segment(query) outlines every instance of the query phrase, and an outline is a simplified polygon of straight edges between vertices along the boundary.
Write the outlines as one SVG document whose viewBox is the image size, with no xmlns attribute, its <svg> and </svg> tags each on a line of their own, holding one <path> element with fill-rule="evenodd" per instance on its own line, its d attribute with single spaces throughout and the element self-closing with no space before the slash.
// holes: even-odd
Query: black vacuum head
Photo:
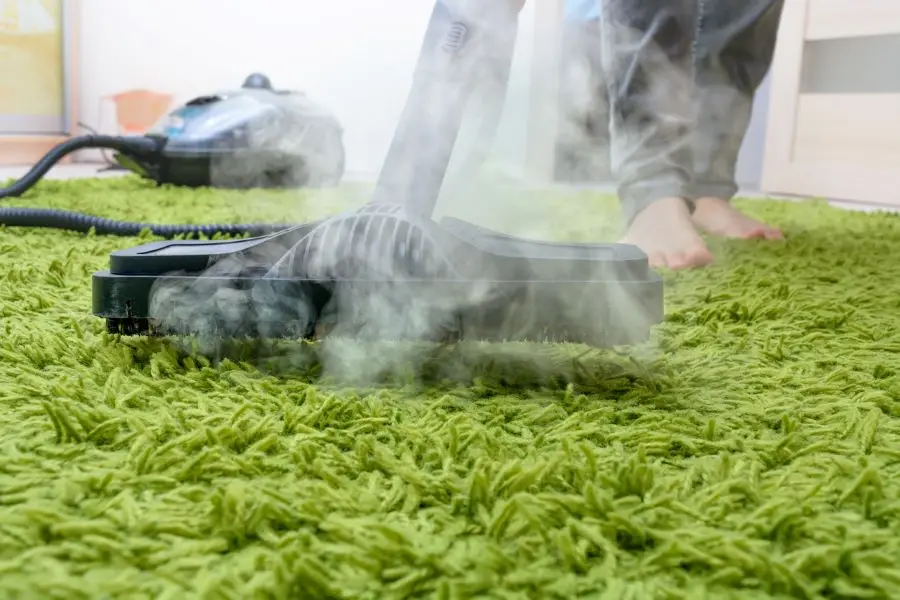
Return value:
<svg viewBox="0 0 900 600">
<path fill-rule="evenodd" d="M 93 313 L 107 320 L 109 331 L 129 335 L 211 334 L 222 337 L 271 337 L 314 338 L 330 335 L 382 339 L 524 341 L 582 342 L 599 348 L 646 341 L 652 327 L 663 319 L 663 286 L 661 278 L 649 268 L 647 257 L 635 246 L 620 244 L 567 244 L 528 240 L 504 235 L 449 217 L 440 223 L 412 218 L 398 207 L 374 204 L 358 211 L 262 237 L 228 241 L 157 241 L 111 254 L 110 269 L 93 275 Z"/>
</svg>

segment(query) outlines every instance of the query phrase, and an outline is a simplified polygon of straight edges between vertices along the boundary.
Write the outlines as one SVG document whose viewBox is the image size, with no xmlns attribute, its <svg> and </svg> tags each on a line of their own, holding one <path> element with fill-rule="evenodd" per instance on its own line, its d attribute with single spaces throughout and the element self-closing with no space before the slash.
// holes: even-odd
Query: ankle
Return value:
<svg viewBox="0 0 900 600">
<path fill-rule="evenodd" d="M 649 214 L 658 214 L 665 213 L 669 215 L 676 214 L 682 214 L 689 217 L 693 209 L 692 202 L 680 197 L 666 197 L 657 199 L 648 205 L 644 210 L 640 212 L 638 216 Z"/>
<path fill-rule="evenodd" d="M 693 200 L 694 207 L 716 207 L 731 206 L 730 200 L 717 197 L 704 197 Z"/>
<path fill-rule="evenodd" d="M 664 229 L 675 231 L 682 235 L 692 232 L 698 236 L 690 207 L 684 199 L 677 197 L 659 198 L 637 214 L 635 218 L 628 224 L 627 231 L 629 235 L 639 232 L 658 232 Z"/>
</svg>

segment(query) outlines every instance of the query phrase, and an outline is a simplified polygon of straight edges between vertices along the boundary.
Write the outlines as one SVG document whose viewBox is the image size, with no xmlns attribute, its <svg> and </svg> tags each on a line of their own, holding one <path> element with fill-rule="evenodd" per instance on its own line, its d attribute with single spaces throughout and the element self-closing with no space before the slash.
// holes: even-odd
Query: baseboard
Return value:
<svg viewBox="0 0 900 600">
<path fill-rule="evenodd" d="M 36 162 L 55 146 L 69 138 L 65 136 L 36 136 L 0 136 L 0 165 L 7 166 L 15 166 L 30 165 Z M 71 161 L 71 157 L 65 157 L 59 164 L 65 164 Z"/>
</svg>

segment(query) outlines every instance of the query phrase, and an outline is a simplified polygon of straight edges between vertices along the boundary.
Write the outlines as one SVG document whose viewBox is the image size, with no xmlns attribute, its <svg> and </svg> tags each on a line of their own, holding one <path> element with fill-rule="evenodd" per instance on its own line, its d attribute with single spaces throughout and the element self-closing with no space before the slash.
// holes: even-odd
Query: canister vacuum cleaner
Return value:
<svg viewBox="0 0 900 600">
<path fill-rule="evenodd" d="M 195 98 L 170 113 L 143 136 L 114 136 L 90 135 L 75 137 L 60 144 L 43 157 L 27 174 L 8 188 L 0 189 L 0 199 L 20 196 L 33 187 L 63 157 L 78 150 L 92 148 L 113 150 L 115 161 L 132 172 L 158 183 L 192 187 L 245 188 L 328 187 L 339 185 L 344 173 L 345 157 L 342 126 L 334 115 L 301 92 L 275 89 L 267 76 L 257 73 L 247 76 L 241 88 L 213 93 Z M 136 235 L 146 228 L 165 238 L 179 235 L 223 233 L 230 234 L 269 232 L 274 227 L 253 225 L 157 225 L 116 221 L 69 211 L 0 207 L 0 224 L 11 226 L 47 227 L 115 235 Z"/>
</svg>

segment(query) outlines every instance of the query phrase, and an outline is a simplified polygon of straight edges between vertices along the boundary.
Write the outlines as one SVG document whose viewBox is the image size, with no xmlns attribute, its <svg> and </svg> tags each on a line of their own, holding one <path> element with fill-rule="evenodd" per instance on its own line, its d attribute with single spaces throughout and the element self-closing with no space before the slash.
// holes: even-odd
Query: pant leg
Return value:
<svg viewBox="0 0 900 600">
<path fill-rule="evenodd" d="M 561 110 L 558 139 L 556 143 L 558 176 L 567 180 L 580 182 L 609 180 L 609 122 L 606 87 L 602 76 L 600 30 L 600 18 L 566 22 L 563 38 L 562 77 L 559 96 Z M 589 7 L 579 6 L 583 11 Z"/>
<path fill-rule="evenodd" d="M 692 171 L 691 144 L 696 106 L 693 95 L 693 72 L 697 17 L 697 0 L 601 0 L 601 34 L 603 70 L 609 97 L 611 170 L 618 183 L 618 192 L 625 220 L 629 223 L 652 202 L 667 197 L 682 197 Z"/>
<path fill-rule="evenodd" d="M 737 193 L 736 168 L 739 153 L 750 122 L 754 96 L 770 68 L 784 0 L 700 0 L 700 18 L 695 69 L 699 107 L 697 128 L 693 148 L 693 179 L 686 191 L 687 198 L 714 197 L 729 200 Z"/>
</svg>

